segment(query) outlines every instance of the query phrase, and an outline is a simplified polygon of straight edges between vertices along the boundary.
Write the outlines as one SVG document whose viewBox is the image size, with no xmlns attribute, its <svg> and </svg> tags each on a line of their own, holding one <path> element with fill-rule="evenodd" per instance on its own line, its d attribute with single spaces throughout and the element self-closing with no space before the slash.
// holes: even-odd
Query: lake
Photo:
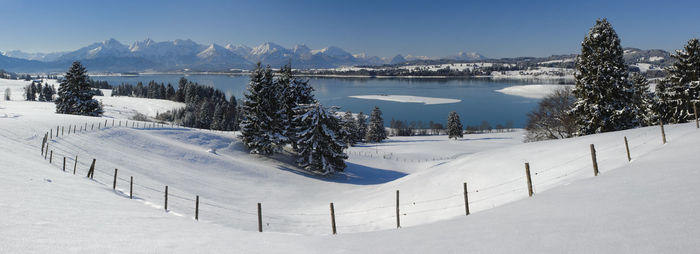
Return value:
<svg viewBox="0 0 700 254">
<path fill-rule="evenodd" d="M 363 112 L 368 115 L 374 106 L 378 106 L 382 111 L 386 126 L 392 118 L 398 120 L 446 123 L 447 116 L 450 111 L 455 111 L 460 115 L 463 125 L 480 125 L 484 120 L 494 126 L 512 121 L 515 127 L 524 127 L 526 120 L 526 114 L 535 108 L 540 99 L 508 95 L 495 91 L 506 87 L 524 85 L 523 82 L 507 80 L 473 79 L 445 79 L 441 78 L 427 79 L 387 78 L 324 78 L 312 77 L 308 81 L 315 90 L 314 95 L 325 106 L 339 106 L 341 111 Z M 208 75 L 185 75 L 188 80 L 220 89 L 229 96 L 233 95 L 240 99 L 246 90 L 249 79 L 248 76 Z M 107 81 L 112 85 L 127 83 L 135 84 L 140 81 L 145 84 L 150 81 L 170 83 L 177 88 L 178 79 L 184 75 L 141 75 L 139 76 L 92 76 L 93 79 Z M 351 96 L 376 95 L 371 98 L 380 98 L 384 95 L 397 95 L 430 97 L 452 99 L 443 104 L 412 103 L 350 97 Z"/>
</svg>

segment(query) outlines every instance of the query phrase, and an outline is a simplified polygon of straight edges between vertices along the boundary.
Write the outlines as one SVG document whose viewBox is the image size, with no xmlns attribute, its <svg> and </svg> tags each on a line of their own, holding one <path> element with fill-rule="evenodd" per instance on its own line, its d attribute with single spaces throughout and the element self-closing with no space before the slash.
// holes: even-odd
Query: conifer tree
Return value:
<svg viewBox="0 0 700 254">
<path fill-rule="evenodd" d="M 382 112 L 376 105 L 374 109 L 373 109 L 369 119 L 369 123 L 366 134 L 365 141 L 371 143 L 376 143 L 380 142 L 385 139 L 387 139 L 386 132 L 384 126 L 384 121 L 382 117 Z"/>
<path fill-rule="evenodd" d="M 250 80 L 243 104 L 243 118 L 240 125 L 241 128 L 242 140 L 251 153 L 255 153 L 265 155 L 270 155 L 277 151 L 280 138 L 280 130 L 276 128 L 280 125 L 274 121 L 280 121 L 279 108 L 277 102 L 277 92 L 275 89 L 272 70 L 269 66 L 263 68 L 259 62 L 255 69 L 251 74 Z"/>
<path fill-rule="evenodd" d="M 671 56 L 677 60 L 667 69 L 668 75 L 666 79 L 657 86 L 657 90 L 661 103 L 661 117 L 668 122 L 679 123 L 685 122 L 694 119 L 693 104 L 700 102 L 700 82 L 695 82 L 700 80 L 700 42 L 695 38 L 688 41 L 683 50 L 678 50 Z"/>
<path fill-rule="evenodd" d="M 356 144 L 357 140 L 357 125 L 356 120 L 353 116 L 352 112 L 348 112 L 350 111 L 344 113 L 341 123 L 342 123 L 342 132 L 345 134 L 343 138 L 343 142 L 347 144 L 349 146 L 353 146 Z"/>
<path fill-rule="evenodd" d="M 90 89 L 86 69 L 77 61 L 72 63 L 72 65 L 68 72 L 65 75 L 59 86 L 58 94 L 58 98 L 56 101 L 56 112 L 63 114 L 72 114 L 94 116 L 99 116 L 103 113 L 101 105 L 97 101 L 93 99 L 93 93 Z"/>
<path fill-rule="evenodd" d="M 312 172 L 323 175 L 327 175 L 343 171 L 346 166 L 344 160 L 349 157 L 342 151 L 348 147 L 341 139 L 341 131 L 340 121 L 336 116 L 332 109 L 327 109 L 318 103 L 304 105 L 297 107 L 297 115 L 296 120 L 299 124 L 300 130 L 297 134 L 296 143 L 297 141 L 298 157 L 297 162 L 299 166 Z"/>
<path fill-rule="evenodd" d="M 454 138 L 455 140 L 463 137 L 463 127 L 458 114 L 454 111 L 451 111 L 448 115 L 447 127 L 448 137 L 449 139 Z"/>
<path fill-rule="evenodd" d="M 356 139 L 355 137 L 356 142 L 362 142 L 364 139 L 366 135 L 368 126 L 367 123 L 367 118 L 362 111 L 356 117 Z"/>
<path fill-rule="evenodd" d="M 575 118 L 578 126 L 577 135 L 583 135 L 627 129 L 638 125 L 636 109 L 631 101 L 634 93 L 634 88 L 628 81 L 627 69 L 623 60 L 623 51 L 618 37 L 615 31 L 607 20 L 597 20 L 583 41 L 581 53 L 577 58 L 575 78 L 575 87 L 573 92 L 577 100 L 571 112 Z"/>
<path fill-rule="evenodd" d="M 31 84 L 26 86 L 25 89 L 25 99 L 28 101 L 35 101 L 36 99 L 36 87 L 34 83 L 32 82 Z"/>
<path fill-rule="evenodd" d="M 646 126 L 655 124 L 658 120 L 656 113 L 658 110 L 658 104 L 656 99 L 654 93 L 650 91 L 649 86 L 648 80 L 642 75 L 638 73 L 635 73 L 630 76 L 630 82 L 634 85 L 634 90 L 633 103 L 637 109 L 638 116 L 637 117 L 641 125 Z"/>
</svg>

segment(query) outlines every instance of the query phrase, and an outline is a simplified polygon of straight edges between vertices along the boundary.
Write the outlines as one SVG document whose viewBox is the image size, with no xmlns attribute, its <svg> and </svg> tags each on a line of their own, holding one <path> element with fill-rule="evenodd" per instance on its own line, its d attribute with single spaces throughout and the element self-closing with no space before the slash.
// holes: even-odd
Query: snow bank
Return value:
<svg viewBox="0 0 700 254">
<path fill-rule="evenodd" d="M 458 103 L 462 101 L 458 99 L 441 98 L 431 97 L 414 96 L 402 95 L 357 95 L 355 96 L 349 96 L 350 98 L 354 98 L 372 100 L 380 100 L 396 102 L 409 103 L 422 103 L 426 105 L 443 104 Z"/>
<path fill-rule="evenodd" d="M 556 85 L 540 84 L 536 85 L 528 85 L 514 86 L 508 87 L 494 91 L 510 95 L 519 96 L 529 98 L 538 99 L 542 99 L 556 90 L 561 89 L 567 87 L 574 87 L 571 85 Z"/>
</svg>

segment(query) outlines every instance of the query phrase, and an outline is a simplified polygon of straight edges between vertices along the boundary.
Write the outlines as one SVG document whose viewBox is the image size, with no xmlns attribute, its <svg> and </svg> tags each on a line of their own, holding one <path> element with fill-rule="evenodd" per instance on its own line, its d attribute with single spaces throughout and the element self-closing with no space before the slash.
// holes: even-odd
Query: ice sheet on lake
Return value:
<svg viewBox="0 0 700 254">
<path fill-rule="evenodd" d="M 348 96 L 352 98 L 375 100 L 380 100 L 397 102 L 410 103 L 422 103 L 426 105 L 445 104 L 462 102 L 458 99 L 443 98 L 429 97 L 416 96 L 402 95 L 357 95 L 355 96 Z"/>
<path fill-rule="evenodd" d="M 545 97 L 553 92 L 558 89 L 561 89 L 567 87 L 574 87 L 571 85 L 565 85 L 543 84 L 536 85 L 528 85 L 514 86 L 508 87 L 501 89 L 495 91 L 498 92 L 510 95 L 519 96 L 528 98 L 541 99 Z"/>
</svg>

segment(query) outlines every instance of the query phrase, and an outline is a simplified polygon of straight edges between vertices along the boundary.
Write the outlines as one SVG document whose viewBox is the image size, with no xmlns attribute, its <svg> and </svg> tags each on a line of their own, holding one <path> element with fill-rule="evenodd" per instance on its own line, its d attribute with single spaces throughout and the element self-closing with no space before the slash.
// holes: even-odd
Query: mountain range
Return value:
<svg viewBox="0 0 700 254">
<path fill-rule="evenodd" d="M 287 48 L 271 42 L 267 42 L 252 48 L 247 46 L 230 44 L 223 46 L 216 44 L 203 45 L 190 40 L 179 40 L 158 42 L 148 39 L 127 45 L 112 38 L 106 41 L 94 43 L 73 51 L 49 53 L 28 53 L 16 50 L 4 52 L 0 52 L 0 69 L 19 72 L 63 72 L 72 61 L 81 61 L 91 72 L 132 72 L 155 71 L 229 71 L 233 69 L 250 69 L 257 62 L 276 68 L 289 63 L 295 68 L 302 69 L 332 68 L 344 66 L 398 64 L 409 61 L 431 59 L 423 56 L 399 55 L 389 58 L 385 57 L 369 56 L 363 53 L 352 54 L 340 48 L 332 46 L 321 49 L 311 49 L 305 45 L 297 45 L 292 48 Z M 445 57 L 445 59 L 466 60 L 482 60 L 487 58 L 477 53 L 467 53 L 461 52 L 454 56 Z"/>
</svg>

